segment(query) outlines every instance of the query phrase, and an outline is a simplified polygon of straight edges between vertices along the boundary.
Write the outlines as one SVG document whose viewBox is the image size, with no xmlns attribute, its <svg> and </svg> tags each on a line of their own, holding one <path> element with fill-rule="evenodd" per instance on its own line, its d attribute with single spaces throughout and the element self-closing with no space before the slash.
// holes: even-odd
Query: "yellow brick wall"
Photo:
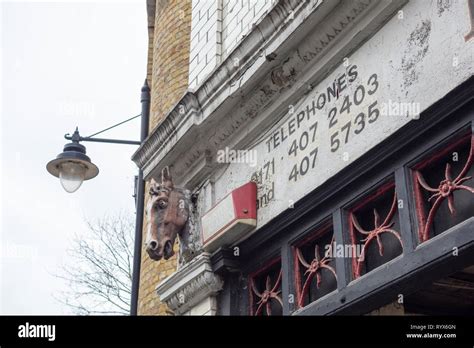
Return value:
<svg viewBox="0 0 474 348">
<path fill-rule="evenodd" d="M 191 0 L 157 0 L 156 9 L 154 39 L 154 49 L 152 73 L 153 77 L 152 81 L 150 130 L 154 128 L 165 113 L 166 113 L 176 104 L 185 92 L 188 86 L 191 19 Z"/>
<path fill-rule="evenodd" d="M 191 16 L 192 0 L 155 0 L 147 0 L 148 13 L 149 45 L 147 74 L 151 90 L 150 131 L 154 129 L 160 121 L 180 99 L 188 87 L 189 50 L 190 44 Z M 143 247 L 142 252 L 138 306 L 138 315 L 165 315 L 170 313 L 166 306 L 160 302 L 155 290 L 157 284 L 176 270 L 176 256 L 167 261 L 163 260 L 157 262 L 150 259 Z M 144 234 L 147 228 L 146 218 L 144 224 Z M 174 247 L 176 253 L 178 249 L 177 242 Z M 149 188 L 147 184 L 144 192 L 148 192 Z"/>
</svg>

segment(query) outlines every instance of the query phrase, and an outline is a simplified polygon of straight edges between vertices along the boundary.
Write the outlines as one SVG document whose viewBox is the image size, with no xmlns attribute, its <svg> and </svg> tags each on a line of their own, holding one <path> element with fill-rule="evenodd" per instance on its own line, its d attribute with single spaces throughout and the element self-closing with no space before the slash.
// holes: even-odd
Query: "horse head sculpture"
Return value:
<svg viewBox="0 0 474 348">
<path fill-rule="evenodd" d="M 165 167 L 162 171 L 161 183 L 159 184 L 152 178 L 149 192 L 150 198 L 146 208 L 146 213 L 148 221 L 148 228 L 145 241 L 145 246 L 150 258 L 157 261 L 163 258 L 166 260 L 174 255 L 174 246 L 177 236 L 179 236 L 180 254 L 180 263 L 189 261 L 195 255 L 194 236 L 194 221 L 192 209 L 191 194 L 189 190 L 182 189 L 174 187 L 173 181 L 168 167 Z"/>
</svg>

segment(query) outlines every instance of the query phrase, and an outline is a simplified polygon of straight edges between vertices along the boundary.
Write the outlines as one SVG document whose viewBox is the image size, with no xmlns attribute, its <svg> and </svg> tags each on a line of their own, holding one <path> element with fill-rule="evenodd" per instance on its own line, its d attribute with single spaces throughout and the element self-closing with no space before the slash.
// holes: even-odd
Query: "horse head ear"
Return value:
<svg viewBox="0 0 474 348">
<path fill-rule="evenodd" d="M 163 168 L 162 173 L 162 185 L 167 188 L 172 189 L 174 187 L 170 170 L 168 166 L 167 166 Z"/>
<path fill-rule="evenodd" d="M 150 194 L 152 194 L 159 189 L 158 188 L 159 185 L 154 178 L 151 178 L 150 183 L 150 189 L 149 187 Z"/>
</svg>

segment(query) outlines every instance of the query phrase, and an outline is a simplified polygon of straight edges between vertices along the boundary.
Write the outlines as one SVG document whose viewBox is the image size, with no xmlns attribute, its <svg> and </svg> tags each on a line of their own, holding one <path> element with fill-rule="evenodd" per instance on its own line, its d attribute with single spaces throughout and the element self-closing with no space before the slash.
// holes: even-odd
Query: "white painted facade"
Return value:
<svg viewBox="0 0 474 348">
<path fill-rule="evenodd" d="M 221 61 L 225 57 L 236 47 L 239 42 L 251 29 L 253 24 L 269 9 L 272 3 L 271 0 L 192 0 L 192 20 L 190 50 L 189 87 L 195 89 L 212 71 Z"/>
<path fill-rule="evenodd" d="M 264 177 L 259 184 L 259 201 L 263 203 L 258 212 L 257 230 L 300 199 L 409 122 L 415 122 L 419 115 L 397 114 L 394 104 L 421 112 L 474 74 L 474 40 L 465 43 L 464 36 L 471 28 L 464 1 L 454 1 L 448 11 L 438 15 L 435 2 L 412 1 L 406 5 L 400 15 L 396 15 L 368 41 L 338 64 L 334 71 L 298 100 L 281 102 L 289 108 L 273 126 L 259 132 L 258 138 L 250 140 L 248 149 L 257 151 L 258 157 L 257 170 L 245 164 L 231 163 L 214 182 L 215 200 L 219 201 L 229 192 L 229 188 L 241 186 L 261 170 Z M 333 81 L 342 82 L 343 89 L 337 97 L 328 97 L 328 88 L 333 86 Z M 273 114 L 277 106 L 274 102 L 264 113 Z M 310 41 L 318 41 L 318 34 L 314 33 Z M 240 149 L 242 145 L 236 143 L 232 148 Z M 319 70 L 321 66 L 315 65 L 313 71 Z M 272 198 L 269 202 L 265 202 L 268 195 Z M 388 113 L 383 115 L 383 106 Z"/>
</svg>

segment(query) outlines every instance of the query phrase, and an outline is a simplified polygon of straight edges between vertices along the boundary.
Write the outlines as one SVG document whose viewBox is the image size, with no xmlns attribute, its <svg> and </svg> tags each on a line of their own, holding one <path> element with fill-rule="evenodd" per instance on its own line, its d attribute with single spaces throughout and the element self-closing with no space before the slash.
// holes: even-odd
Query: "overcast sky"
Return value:
<svg viewBox="0 0 474 348">
<path fill-rule="evenodd" d="M 93 220 L 107 214 L 124 211 L 134 214 L 133 183 L 136 167 L 130 158 L 137 146 L 86 143 L 87 153 L 100 170 L 99 176 L 84 183 L 76 193 L 69 194 L 64 191 L 58 180 L 45 171 L 46 163 L 60 153 L 66 141 L 63 135 L 74 130 L 77 124 L 82 135 L 88 135 L 140 113 L 140 90 L 146 74 L 147 30 L 145 0 L 115 2 L 107 1 L 1 2 L 1 60 L 0 179 L 0 299 L 0 314 L 68 314 L 68 310 L 54 300 L 53 295 L 65 287 L 64 283 L 53 275 L 66 260 L 66 250 L 70 245 L 74 233 L 86 233 L 85 219 Z M 128 124 L 100 136 L 139 140 L 139 118 Z"/>
</svg>

